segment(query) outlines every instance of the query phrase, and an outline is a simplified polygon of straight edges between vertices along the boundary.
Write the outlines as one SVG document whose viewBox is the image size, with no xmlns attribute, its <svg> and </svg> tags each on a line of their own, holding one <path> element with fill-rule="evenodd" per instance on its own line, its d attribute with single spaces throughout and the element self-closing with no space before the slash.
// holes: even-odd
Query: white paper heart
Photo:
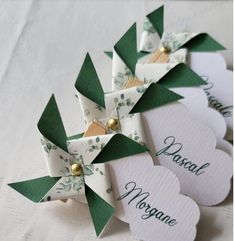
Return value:
<svg viewBox="0 0 235 241">
<path fill-rule="evenodd" d="M 167 241 L 180 241 L 185 240 L 190 241 L 194 240 L 196 233 L 196 226 L 199 220 L 200 213 L 198 207 L 194 201 L 188 197 L 180 194 L 180 185 L 176 176 L 169 170 L 161 166 L 153 166 L 152 159 L 148 153 L 144 153 L 121 159 L 108 163 L 109 167 L 114 195 L 117 201 L 116 205 L 116 216 L 123 221 L 129 223 L 132 234 L 137 240 L 154 241 L 158 240 Z"/>
<path fill-rule="evenodd" d="M 190 56 L 190 67 L 205 80 L 208 82 L 208 86 L 202 86 L 208 96 L 210 106 L 214 108 L 220 112 L 223 116 L 227 124 L 227 131 L 226 138 L 231 141 L 233 137 L 233 75 L 232 71 L 227 70 L 225 60 L 220 54 L 216 53 L 191 53 Z"/>
<path fill-rule="evenodd" d="M 190 113 L 187 110 L 182 104 L 176 102 L 142 113 L 145 121 L 147 134 L 149 134 L 148 140 L 153 140 L 149 144 L 157 162 L 173 171 L 179 179 L 181 186 L 181 193 L 186 194 L 202 205 L 214 205 L 223 201 L 228 194 L 230 189 L 230 180 L 232 176 L 232 158 L 226 153 L 220 150 L 216 149 L 216 138 L 211 128 L 191 117 Z"/>
</svg>

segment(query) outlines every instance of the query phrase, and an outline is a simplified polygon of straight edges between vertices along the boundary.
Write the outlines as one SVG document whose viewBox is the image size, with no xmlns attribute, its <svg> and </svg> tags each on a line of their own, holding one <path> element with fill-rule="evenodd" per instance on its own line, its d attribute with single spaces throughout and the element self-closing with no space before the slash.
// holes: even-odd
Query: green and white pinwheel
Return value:
<svg viewBox="0 0 235 241">
<path fill-rule="evenodd" d="M 168 32 L 164 31 L 164 6 L 161 7 L 147 15 L 144 21 L 143 28 L 140 45 L 140 51 L 147 53 L 151 53 L 156 51 L 162 48 L 167 48 L 169 51 L 169 63 L 185 63 L 186 59 L 187 51 L 191 52 L 200 51 L 206 52 L 213 51 L 224 50 L 225 48 L 215 40 L 211 36 L 206 33 L 179 32 Z M 160 36 L 160 41 L 158 40 Z"/>
<path fill-rule="evenodd" d="M 120 134 L 110 134 L 102 136 L 81 138 L 75 142 L 71 141 L 67 141 L 67 137 L 54 96 L 52 96 L 45 109 L 38 123 L 38 128 L 41 134 L 42 145 L 46 158 L 49 176 L 9 184 L 9 186 L 34 202 L 42 202 L 54 200 L 61 200 L 69 198 L 76 198 L 81 196 L 85 196 L 87 201 L 97 236 L 100 235 L 105 226 L 115 211 L 115 202 L 113 196 L 107 165 L 104 163 L 139 153 L 145 152 L 146 148 L 134 141 Z"/>
<path fill-rule="evenodd" d="M 174 63 L 158 64 L 154 63 L 150 64 L 142 63 L 138 60 L 142 57 L 145 58 L 146 53 L 137 53 L 136 23 L 128 29 L 128 30 L 122 37 L 115 45 L 112 52 L 106 52 L 107 55 L 112 58 L 112 90 L 117 91 L 127 89 L 129 80 L 135 78 L 140 81 L 136 83 L 138 89 L 144 88 L 147 89 L 150 84 L 154 83 L 158 88 L 162 87 L 169 88 L 190 87 L 194 87 L 201 86 L 207 83 L 198 75 L 193 71 L 184 63 Z"/>
<path fill-rule="evenodd" d="M 159 85 L 154 84 L 147 84 L 138 88 L 135 87 L 114 92 L 104 93 L 95 69 L 89 54 L 87 54 L 76 81 L 75 85 L 83 114 L 84 119 L 87 129 L 93 121 L 100 122 L 103 126 L 107 126 L 107 122 L 111 119 L 117 119 L 120 124 L 118 129 L 114 130 L 107 128 L 106 134 L 115 133 L 120 133 L 136 141 L 141 144 L 146 144 L 146 139 L 141 121 L 141 117 L 138 113 L 142 110 L 146 110 L 172 102 L 182 98 L 181 96 Z M 154 86 L 148 89 L 150 85 Z M 76 135 L 75 137 L 71 139 L 76 139 Z"/>
</svg>

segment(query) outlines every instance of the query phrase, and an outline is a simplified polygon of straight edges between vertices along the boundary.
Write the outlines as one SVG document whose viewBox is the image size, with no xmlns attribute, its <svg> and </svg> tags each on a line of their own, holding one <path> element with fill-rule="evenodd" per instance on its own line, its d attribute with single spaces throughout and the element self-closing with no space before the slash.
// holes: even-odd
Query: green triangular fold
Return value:
<svg viewBox="0 0 235 241">
<path fill-rule="evenodd" d="M 199 86 L 207 84 L 205 81 L 190 68 L 185 64 L 183 63 L 177 65 L 164 75 L 157 83 L 163 86 L 168 88 L 181 87 L 188 87 Z"/>
<path fill-rule="evenodd" d="M 148 52 L 140 51 L 142 52 L 137 52 L 137 59 L 141 58 L 149 54 Z M 112 59 L 113 57 L 113 52 L 111 51 L 105 51 L 104 53 L 110 58 Z"/>
<path fill-rule="evenodd" d="M 162 36 L 164 29 L 164 6 L 161 6 L 161 7 L 152 12 L 146 16 L 152 24 L 155 30 L 156 30 L 160 37 Z"/>
<path fill-rule="evenodd" d="M 139 100 L 135 105 L 131 111 L 130 113 L 137 113 L 142 112 L 158 107 L 162 106 L 169 103 L 174 102 L 178 100 L 183 98 L 183 97 L 169 90 L 158 84 L 154 83 L 152 83 L 144 93 Z"/>
<path fill-rule="evenodd" d="M 135 66 L 137 62 L 137 49 L 136 30 L 136 23 L 132 25 L 128 30 L 116 44 L 114 47 L 115 50 L 119 56 L 126 65 L 131 71 L 134 76 L 135 72 Z"/>
<path fill-rule="evenodd" d="M 40 202 L 40 201 L 53 186 L 57 183 L 60 178 L 61 177 L 51 177 L 47 176 L 43 177 L 25 181 L 7 184 L 11 187 L 26 197 L 34 202 Z"/>
<path fill-rule="evenodd" d="M 38 128 L 41 134 L 56 145 L 65 151 L 67 151 L 67 146 L 66 142 L 67 138 L 65 130 L 63 124 L 54 95 L 52 95 L 38 123 Z"/>
<path fill-rule="evenodd" d="M 95 229 L 97 236 L 99 236 L 110 219 L 114 213 L 115 209 L 98 195 L 87 185 L 85 185 L 85 192 L 88 204 L 92 219 Z"/>
<path fill-rule="evenodd" d="M 101 106 L 105 108 L 104 93 L 94 66 L 89 54 L 87 52 L 87 54 L 84 61 L 76 81 L 75 86 L 78 92 L 79 92 L 83 95 L 96 103 Z"/>
<path fill-rule="evenodd" d="M 206 33 L 201 33 L 190 40 L 185 44 L 182 46 L 180 46 L 188 49 L 188 50 L 192 52 L 195 51 L 214 51 L 225 50 L 225 47 L 223 46 L 215 40 L 209 35 Z"/>
<path fill-rule="evenodd" d="M 92 163 L 103 163 L 114 160 L 133 155 L 141 153 L 147 151 L 146 147 L 121 134 L 115 134 L 110 140 L 96 157 L 93 161 Z"/>
</svg>

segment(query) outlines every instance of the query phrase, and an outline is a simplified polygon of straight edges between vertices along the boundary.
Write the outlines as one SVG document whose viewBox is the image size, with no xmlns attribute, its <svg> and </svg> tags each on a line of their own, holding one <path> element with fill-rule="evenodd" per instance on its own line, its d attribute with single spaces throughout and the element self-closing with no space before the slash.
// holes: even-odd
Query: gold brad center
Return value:
<svg viewBox="0 0 235 241">
<path fill-rule="evenodd" d="M 71 171 L 73 175 L 80 176 L 82 173 L 82 165 L 77 163 L 73 164 L 71 166 Z"/>
<path fill-rule="evenodd" d="M 172 50 L 168 47 L 161 47 L 160 50 L 160 52 L 167 54 L 169 54 L 171 51 Z"/>
<path fill-rule="evenodd" d="M 115 131 L 116 130 L 119 128 L 119 120 L 115 118 L 110 118 L 112 119 L 109 119 L 107 123 L 107 127 L 110 128 L 110 129 Z"/>
</svg>

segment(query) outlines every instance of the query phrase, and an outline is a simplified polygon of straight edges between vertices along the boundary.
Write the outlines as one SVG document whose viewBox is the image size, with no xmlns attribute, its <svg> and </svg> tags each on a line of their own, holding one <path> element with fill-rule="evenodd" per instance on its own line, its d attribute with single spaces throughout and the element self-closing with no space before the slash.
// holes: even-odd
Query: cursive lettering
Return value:
<svg viewBox="0 0 235 241">
<path fill-rule="evenodd" d="M 146 220 L 150 218 L 154 218 L 168 225 L 169 226 L 173 226 L 177 224 L 177 220 L 167 215 L 162 211 L 158 210 L 157 208 L 151 207 L 151 206 L 147 201 L 147 200 L 150 196 L 150 192 L 143 192 L 142 188 L 138 188 L 136 187 L 136 183 L 134 181 L 128 182 L 125 186 L 126 192 L 119 197 L 118 196 L 117 201 L 128 198 L 128 205 L 132 205 L 131 204 L 135 205 L 136 209 L 143 210 L 144 214 L 140 217 L 144 220 Z"/>
<path fill-rule="evenodd" d="M 202 87 L 206 94 L 208 99 L 209 105 L 217 110 L 225 117 L 231 117 L 233 114 L 233 107 L 232 105 L 228 106 L 224 106 L 215 96 L 211 95 L 210 91 L 208 91 L 214 87 L 214 86 L 212 82 L 209 82 L 209 77 L 204 75 L 200 76 L 208 83 L 206 86 L 202 86 Z"/>
<path fill-rule="evenodd" d="M 183 144 L 176 141 L 174 136 L 169 136 L 164 139 L 164 144 L 166 144 L 166 146 L 164 147 L 156 153 L 156 156 L 164 155 L 173 157 L 172 158 L 172 161 L 181 167 L 185 168 L 188 171 L 196 175 L 197 176 L 202 175 L 205 171 L 210 165 L 210 163 L 206 163 L 200 166 L 199 166 L 191 161 L 187 160 L 189 159 L 184 157 L 180 153 L 183 147 Z"/>
</svg>

